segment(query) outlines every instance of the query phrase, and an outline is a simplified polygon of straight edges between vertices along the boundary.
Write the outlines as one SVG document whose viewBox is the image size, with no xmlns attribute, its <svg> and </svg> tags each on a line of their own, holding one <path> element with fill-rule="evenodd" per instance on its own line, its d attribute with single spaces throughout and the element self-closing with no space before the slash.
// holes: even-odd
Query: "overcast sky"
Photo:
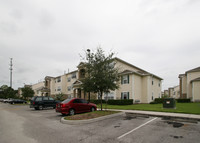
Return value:
<svg viewBox="0 0 200 143">
<path fill-rule="evenodd" d="M 200 66 L 200 0 L 0 0 L 0 86 L 4 84 L 9 85 L 9 66 L 10 58 L 13 57 L 13 87 L 16 89 L 26 84 L 33 84 L 44 79 L 45 76 L 59 76 L 65 72 L 75 70 L 81 59 L 79 55 L 84 55 L 84 51 L 87 49 L 95 50 L 99 44 L 106 53 L 115 52 L 117 57 L 145 70 L 163 78 L 162 90 L 172 87 L 179 84 L 178 75 L 186 71 Z"/>
</svg>

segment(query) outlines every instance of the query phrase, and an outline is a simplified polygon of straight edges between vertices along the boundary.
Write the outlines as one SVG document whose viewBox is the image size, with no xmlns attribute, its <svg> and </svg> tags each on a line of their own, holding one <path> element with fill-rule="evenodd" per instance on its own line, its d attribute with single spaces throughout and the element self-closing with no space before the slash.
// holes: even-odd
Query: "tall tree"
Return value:
<svg viewBox="0 0 200 143">
<path fill-rule="evenodd" d="M 8 85 L 2 85 L 0 88 L 0 98 L 15 98 L 17 93 L 18 92 L 13 89 L 13 88 L 6 86 Z"/>
<path fill-rule="evenodd" d="M 116 63 L 115 62 L 113 57 L 114 55 L 114 53 L 110 53 L 107 57 L 104 53 L 103 49 L 100 47 L 98 47 L 95 53 L 91 53 L 89 52 L 86 54 L 87 58 L 85 64 L 86 75 L 84 79 L 81 81 L 83 82 L 82 87 L 84 91 L 97 93 L 100 95 L 101 105 L 101 111 L 102 109 L 102 97 L 103 93 L 109 93 L 109 92 L 119 88 L 119 79 L 118 70 L 115 66 Z"/>
<path fill-rule="evenodd" d="M 34 92 L 31 87 L 27 86 L 24 86 L 26 87 L 22 88 L 22 95 L 24 99 L 27 99 L 29 97 L 33 97 L 34 93 Z"/>
</svg>

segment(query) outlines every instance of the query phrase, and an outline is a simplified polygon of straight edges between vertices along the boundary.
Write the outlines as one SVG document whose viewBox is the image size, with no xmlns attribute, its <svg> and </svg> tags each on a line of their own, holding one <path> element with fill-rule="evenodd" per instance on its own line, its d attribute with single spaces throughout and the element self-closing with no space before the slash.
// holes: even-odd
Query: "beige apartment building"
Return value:
<svg viewBox="0 0 200 143">
<path fill-rule="evenodd" d="M 180 89 L 179 85 L 177 86 L 175 86 L 168 89 L 168 96 L 172 98 L 179 99 L 180 97 Z"/>
<path fill-rule="evenodd" d="M 200 67 L 198 67 L 196 68 L 185 72 L 185 74 L 181 74 L 179 75 L 180 89 L 180 98 L 189 98 L 194 102 L 199 102 L 200 100 Z"/>
<path fill-rule="evenodd" d="M 31 87 L 34 92 L 34 96 L 47 96 L 48 94 L 47 95 L 48 90 L 47 92 L 48 88 L 47 90 L 45 87 L 44 81 L 40 81 L 42 82 L 39 82 L 35 84 L 34 83 Z"/>
<path fill-rule="evenodd" d="M 160 98 L 161 96 L 161 90 L 162 78 L 159 77 L 144 70 L 137 67 L 118 58 L 115 58 L 116 65 L 115 66 L 119 69 L 119 73 L 121 77 L 120 85 L 119 89 L 103 95 L 103 98 L 114 99 L 132 99 L 137 103 L 149 103 L 155 99 L 156 98 Z M 81 88 L 81 83 L 82 85 L 81 79 L 85 78 L 85 74 L 84 63 L 80 63 L 78 66 L 78 70 L 69 73 L 56 77 L 51 77 L 49 76 L 45 77 L 44 86 L 45 87 L 41 88 L 46 90 L 45 94 L 43 90 L 43 95 L 49 95 L 53 97 L 57 96 L 56 95 L 61 93 L 65 95 L 65 98 L 69 98 L 76 97 L 88 99 L 89 95 L 89 93 L 84 92 Z M 90 98 L 92 99 L 96 99 L 98 98 L 97 94 L 91 93 L 90 94 Z"/>
</svg>

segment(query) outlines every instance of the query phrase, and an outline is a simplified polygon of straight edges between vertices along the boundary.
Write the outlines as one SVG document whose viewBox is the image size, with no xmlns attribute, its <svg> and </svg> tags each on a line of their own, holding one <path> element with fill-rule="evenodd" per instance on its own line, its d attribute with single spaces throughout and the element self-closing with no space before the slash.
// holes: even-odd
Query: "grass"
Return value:
<svg viewBox="0 0 200 143">
<path fill-rule="evenodd" d="M 179 113 L 196 114 L 200 114 L 200 103 L 176 103 L 176 109 L 163 109 L 163 105 L 161 104 L 142 104 L 126 105 L 107 105 L 107 109 L 113 109 L 130 110 L 139 110 L 150 111 L 167 112 Z M 103 105 L 104 110 L 106 106 L 105 104 L 104 104 Z M 99 105 L 101 104 L 97 105 L 99 109 L 101 106 Z"/>
<path fill-rule="evenodd" d="M 91 119 L 99 117 L 113 114 L 118 113 L 120 112 L 118 111 L 111 111 L 107 110 L 109 111 L 96 111 L 87 113 L 79 114 L 71 116 L 67 116 L 63 119 L 68 120 L 82 120 Z"/>
</svg>

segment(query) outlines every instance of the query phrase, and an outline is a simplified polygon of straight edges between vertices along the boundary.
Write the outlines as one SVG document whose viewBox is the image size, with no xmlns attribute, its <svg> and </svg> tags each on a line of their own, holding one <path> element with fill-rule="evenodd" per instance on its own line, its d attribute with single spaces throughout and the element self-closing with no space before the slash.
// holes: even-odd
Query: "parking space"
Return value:
<svg viewBox="0 0 200 143">
<path fill-rule="evenodd" d="M 24 136 L 33 139 L 37 142 L 48 143 L 53 143 L 58 142 L 60 143 L 73 142 L 102 143 L 100 142 L 111 143 L 121 143 L 144 142 L 161 142 L 165 143 L 178 142 L 182 143 L 191 142 L 196 143 L 200 141 L 199 137 L 200 131 L 200 124 L 198 123 L 180 121 L 176 121 L 154 117 L 136 117 L 123 115 L 108 119 L 88 124 L 80 125 L 72 125 L 62 124 L 59 120 L 63 117 L 60 113 L 56 113 L 54 109 L 35 110 L 30 108 L 26 105 L 21 106 L 15 105 L 5 105 L 0 104 L 0 110 L 14 114 L 9 114 L 11 118 L 16 118 L 15 123 L 18 124 L 17 118 L 19 115 L 20 123 L 23 119 L 23 124 L 22 124 Z M 0 119 L 1 124 L 6 121 L 6 119 L 1 121 L 1 114 Z M 11 110 L 15 108 L 17 110 Z"/>
</svg>

